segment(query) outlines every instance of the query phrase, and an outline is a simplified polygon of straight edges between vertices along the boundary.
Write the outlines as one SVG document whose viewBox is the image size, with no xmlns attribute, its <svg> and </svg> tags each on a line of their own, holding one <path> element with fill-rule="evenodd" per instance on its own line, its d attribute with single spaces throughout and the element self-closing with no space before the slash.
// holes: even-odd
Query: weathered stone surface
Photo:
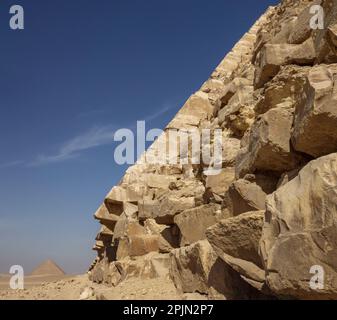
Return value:
<svg viewBox="0 0 337 320">
<path fill-rule="evenodd" d="M 314 62 L 316 57 L 316 53 L 313 41 L 310 37 L 308 40 L 301 44 L 265 44 L 261 50 L 258 56 L 257 61 L 258 65 L 256 69 L 255 78 L 255 87 L 258 88 L 262 87 L 265 83 L 271 80 L 279 71 L 282 65 L 296 64 L 301 65 L 312 65 Z"/>
<path fill-rule="evenodd" d="M 252 294 L 252 288 L 247 285 L 230 267 L 220 260 L 207 241 L 203 240 L 190 246 L 174 250 L 170 253 L 171 261 L 170 275 L 178 289 L 185 293 L 190 293 L 197 292 L 207 294 L 213 291 L 213 295 L 222 297 L 228 299 L 243 298 Z"/>
<path fill-rule="evenodd" d="M 330 41 L 333 46 L 333 47 L 337 47 L 337 24 L 335 24 L 330 26 L 329 25 L 328 32 L 328 36 Z"/>
<path fill-rule="evenodd" d="M 250 99 L 250 98 L 249 94 L 245 91 L 251 91 L 251 87 L 252 83 L 249 79 L 237 77 L 232 81 L 224 87 L 222 89 L 218 95 L 218 99 L 216 102 L 217 107 L 216 112 L 218 113 L 220 108 L 221 109 L 225 109 L 223 108 L 228 105 L 231 99 L 236 95 L 236 99 L 232 100 L 235 101 L 242 101 L 246 99 Z M 219 120 L 221 124 L 224 120 L 225 120 L 223 116 Z"/>
<path fill-rule="evenodd" d="M 239 273 L 241 278 L 253 287 L 258 290 L 267 295 L 271 295 L 270 290 L 266 287 L 265 280 L 265 271 L 257 266 L 253 263 L 249 261 L 237 258 L 231 257 L 233 256 L 228 255 L 221 251 L 218 252 L 219 257 L 234 270 Z"/>
<path fill-rule="evenodd" d="M 181 233 L 181 237 L 180 246 L 184 246 L 189 245 L 198 241 L 206 238 L 205 232 L 207 228 L 213 225 L 217 222 L 223 218 L 223 213 L 221 210 L 221 206 L 217 204 L 208 204 L 210 205 L 205 205 L 191 209 L 185 210 L 180 214 L 174 217 L 174 222 L 179 228 Z"/>
<path fill-rule="evenodd" d="M 325 66 L 327 65 L 321 65 L 311 69 L 308 76 L 308 84 L 307 95 L 301 104 L 296 108 L 294 129 L 292 137 L 292 141 L 295 149 L 299 151 L 310 155 L 316 158 L 317 157 L 337 151 L 337 111 L 336 107 L 337 99 L 337 88 L 335 78 L 337 74 L 337 65 Z"/>
<path fill-rule="evenodd" d="M 94 282 L 103 283 L 109 286 L 116 286 L 126 279 L 135 277 L 143 279 L 168 278 L 169 274 L 170 258 L 168 254 L 160 254 L 152 252 L 140 257 L 126 257 L 118 261 L 110 263 L 105 259 L 103 259 L 97 262 L 94 269 L 90 273 L 90 277 Z"/>
<path fill-rule="evenodd" d="M 208 240 L 217 253 L 221 252 L 236 258 L 249 261 L 262 268 L 262 262 L 258 252 L 260 238 L 261 238 L 264 219 L 264 211 L 255 211 L 242 214 L 236 217 L 229 218 L 222 220 L 208 229 L 206 233 Z"/>
<path fill-rule="evenodd" d="M 176 175 L 181 175 L 183 172 L 183 166 L 178 164 L 174 165 L 167 165 L 161 166 L 157 169 L 157 173 L 161 175 L 167 175 L 165 176 Z"/>
<path fill-rule="evenodd" d="M 303 66 L 298 66 L 292 65 L 290 66 L 282 66 L 279 73 L 269 82 L 265 85 L 263 93 L 255 107 L 255 112 L 258 114 L 263 114 L 273 108 L 285 108 L 293 110 L 295 109 L 296 105 L 302 101 L 305 96 L 305 89 L 307 81 L 307 75 L 311 67 Z"/>
<path fill-rule="evenodd" d="M 160 203 L 159 209 L 155 216 L 154 217 L 157 223 L 162 224 L 173 224 L 174 222 L 174 216 L 180 213 L 185 210 L 195 207 L 195 198 L 193 197 L 180 198 L 173 195 L 168 195 L 163 198 Z"/>
<path fill-rule="evenodd" d="M 142 201 L 141 199 L 138 203 L 138 216 L 139 220 L 143 220 L 150 219 L 156 216 L 158 211 L 159 211 L 159 202 L 158 200 L 154 200 L 144 197 Z"/>
<path fill-rule="evenodd" d="M 169 193 L 166 194 L 173 195 L 178 198 L 189 197 L 193 197 L 196 199 L 201 199 L 204 192 L 205 192 L 205 188 L 202 182 L 194 175 L 191 177 L 182 179 L 174 186 L 171 187 Z M 164 198 L 166 195 L 165 193 Z"/>
<path fill-rule="evenodd" d="M 99 263 L 96 263 L 94 267 L 90 272 L 91 272 L 90 277 L 90 279 L 94 282 L 98 283 L 102 283 L 104 278 L 104 270 L 102 264 L 98 262 Z"/>
<path fill-rule="evenodd" d="M 148 174 L 144 177 L 148 187 L 153 188 L 168 189 L 170 184 L 176 181 L 176 178 L 173 176 L 168 176 L 156 174 Z"/>
<path fill-rule="evenodd" d="M 210 102 L 206 93 L 200 91 L 190 97 L 173 120 L 168 124 L 167 129 L 185 129 L 191 127 L 197 127 L 202 119 L 208 119 L 214 112 L 214 106 Z"/>
<path fill-rule="evenodd" d="M 146 254 L 150 252 L 155 252 L 159 251 L 159 237 L 156 235 L 143 235 L 139 236 L 129 236 L 129 255 L 130 257 L 135 256 L 141 256 Z"/>
<path fill-rule="evenodd" d="M 293 152 L 292 151 L 290 142 L 293 117 L 291 110 L 280 108 L 276 108 L 270 110 L 259 118 L 252 128 L 250 133 L 248 146 L 242 149 L 239 153 L 236 160 L 236 175 L 238 178 L 243 177 L 248 173 L 253 173 L 256 171 L 269 171 L 281 173 L 285 171 L 289 171 L 299 166 L 300 157 Z"/>
<path fill-rule="evenodd" d="M 290 17 L 280 22 L 280 27 L 276 30 L 276 34 L 275 34 L 267 39 L 267 43 L 274 44 L 282 44 L 289 43 L 288 39 L 293 31 L 294 30 L 294 26 L 297 21 L 296 22 L 296 17 Z"/>
<path fill-rule="evenodd" d="M 276 176 L 275 176 L 270 173 L 264 173 L 266 174 L 260 173 L 256 173 L 258 174 L 248 174 L 244 176 L 244 180 L 254 183 L 262 189 L 264 193 L 269 194 L 273 193 L 277 188 L 278 183 L 280 179 Z"/>
<path fill-rule="evenodd" d="M 253 94 L 253 86 L 243 86 L 235 92 L 235 94 L 231 97 L 226 106 L 219 110 L 218 115 L 219 123 L 224 127 L 231 129 L 236 136 L 241 137 L 244 133 L 251 125 L 254 121 L 255 114 L 254 109 L 255 102 Z"/>
<path fill-rule="evenodd" d="M 215 175 L 207 176 L 206 181 L 206 188 L 211 190 L 211 192 L 216 194 L 219 195 L 224 196 L 232 182 L 234 181 L 235 177 L 235 168 L 231 167 L 230 167 L 222 169 L 221 174 Z"/>
<path fill-rule="evenodd" d="M 123 211 L 127 218 L 135 219 L 137 216 L 138 210 L 138 206 L 135 204 L 127 202 L 126 201 L 123 205 L 124 209 L 124 211 Z"/>
<path fill-rule="evenodd" d="M 113 235 L 113 231 L 107 227 L 103 225 L 102 226 L 96 239 L 99 240 L 102 238 L 106 237 L 110 237 L 110 239 Z"/>
<path fill-rule="evenodd" d="M 120 186 L 115 186 L 109 193 L 106 197 L 105 203 L 110 213 L 114 214 L 119 215 L 123 212 L 123 202 L 136 202 L 142 199 L 146 195 L 147 189 L 145 185 L 141 184 L 132 184 L 124 188 Z"/>
<path fill-rule="evenodd" d="M 273 292 L 279 295 L 301 298 L 337 298 L 337 262 L 336 257 L 337 251 L 336 228 L 335 224 L 337 213 L 336 199 L 337 195 L 337 153 L 317 159 L 311 162 L 300 171 L 299 176 L 295 178 L 268 197 L 265 224 L 261 244 L 261 251 L 266 271 L 267 284 Z M 318 265 L 324 268 L 324 287 L 320 290 L 314 290 L 310 288 L 310 280 L 313 276 L 310 272 L 311 268 Z"/>
<path fill-rule="evenodd" d="M 169 254 L 160 254 L 152 252 L 140 257 L 127 258 L 116 263 L 123 270 L 123 274 L 125 274 L 125 278 L 130 278 L 137 277 L 145 279 L 150 279 L 162 277 L 168 277 L 169 273 L 170 259 Z"/>
<path fill-rule="evenodd" d="M 300 13 L 296 19 L 295 24 L 291 27 L 292 30 L 289 36 L 288 41 L 290 44 L 300 44 L 302 43 L 310 37 L 313 31 L 313 30 L 310 26 L 310 20 L 312 19 L 313 15 L 310 11 L 310 10 L 313 5 L 317 5 L 321 4 L 321 0 L 315 0 Z"/>
<path fill-rule="evenodd" d="M 130 235 L 119 240 L 119 243 L 117 253 L 117 260 L 123 259 L 127 257 L 142 256 L 147 254 L 151 252 L 159 252 L 159 235 L 154 235 L 144 234 L 142 235 Z"/>
<path fill-rule="evenodd" d="M 216 224 L 208 229 L 206 233 L 208 240 L 217 254 L 223 261 L 240 274 L 241 278 L 253 287 L 265 294 L 269 296 L 272 295 L 270 291 L 266 286 L 265 279 L 265 273 L 259 253 L 259 242 L 261 237 L 264 220 L 264 211 L 255 211 L 242 214 L 236 217 L 225 219 Z"/>
<path fill-rule="evenodd" d="M 138 215 L 140 220 L 145 220 L 151 218 L 155 219 L 158 224 L 173 224 L 174 216 L 187 209 L 195 207 L 202 199 L 205 192 L 205 188 L 201 182 L 196 180 L 187 179 L 183 181 L 178 179 L 176 182 L 171 182 L 168 188 L 158 195 L 158 198 L 154 200 L 145 197 L 140 201 L 138 203 L 139 214 Z"/>
<path fill-rule="evenodd" d="M 206 93 L 209 93 L 214 91 L 223 89 L 224 85 L 224 84 L 221 80 L 213 79 L 209 79 L 202 85 L 201 90 L 202 91 Z"/>
<path fill-rule="evenodd" d="M 94 218 L 98 220 L 103 224 L 110 228 L 112 230 L 113 230 L 117 222 L 120 218 L 118 215 L 110 214 L 105 204 L 102 204 L 99 208 L 94 215 Z"/>
<path fill-rule="evenodd" d="M 180 233 L 177 227 L 178 226 L 172 225 L 174 226 L 161 225 L 157 224 L 154 219 L 148 219 L 144 222 L 144 226 L 147 231 L 147 233 L 151 234 L 156 235 L 159 237 L 159 241 L 158 246 L 159 244 L 159 252 L 166 253 L 168 253 L 179 246 L 179 243 Z"/>
<path fill-rule="evenodd" d="M 316 30 L 313 34 L 313 37 L 317 54 L 317 63 L 336 63 L 337 61 L 336 49 L 334 45 L 329 36 L 329 30 L 330 26 L 333 29 L 337 22 L 337 4 L 335 0 L 324 0 L 321 4 L 323 8 L 324 16 L 324 28 Z"/>
<path fill-rule="evenodd" d="M 120 264 L 116 263 L 105 263 L 103 269 L 103 282 L 107 285 L 116 286 L 126 278 L 126 275 L 124 271 L 120 266 Z"/>
<path fill-rule="evenodd" d="M 223 141 L 222 145 L 223 147 L 222 158 L 223 168 L 229 167 L 233 167 L 235 164 L 235 160 L 238 153 L 240 149 L 240 140 L 236 138 L 228 137 L 226 132 L 223 137 Z"/>
<path fill-rule="evenodd" d="M 115 227 L 114 230 L 114 235 L 113 239 L 114 241 L 127 236 L 130 235 L 143 235 L 147 233 L 145 229 L 142 225 L 141 226 L 137 220 L 131 220 L 129 219 L 125 216 L 123 216 L 118 222 Z"/>
<path fill-rule="evenodd" d="M 246 212 L 257 210 L 263 210 L 265 207 L 265 203 L 266 195 L 259 185 L 256 184 L 243 179 L 240 179 L 232 183 L 227 193 L 224 202 L 224 206 L 230 211 L 231 215 L 236 216 Z"/>
</svg>

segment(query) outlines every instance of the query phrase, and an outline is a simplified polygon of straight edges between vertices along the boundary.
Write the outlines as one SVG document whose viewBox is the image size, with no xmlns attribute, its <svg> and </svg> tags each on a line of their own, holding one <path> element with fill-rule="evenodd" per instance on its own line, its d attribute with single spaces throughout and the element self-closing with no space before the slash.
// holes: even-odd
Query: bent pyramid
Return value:
<svg viewBox="0 0 337 320">
<path fill-rule="evenodd" d="M 35 268 L 31 274 L 32 275 L 65 275 L 65 273 L 54 261 L 50 260 L 46 260 L 46 261 L 42 263 L 36 268 Z"/>
</svg>

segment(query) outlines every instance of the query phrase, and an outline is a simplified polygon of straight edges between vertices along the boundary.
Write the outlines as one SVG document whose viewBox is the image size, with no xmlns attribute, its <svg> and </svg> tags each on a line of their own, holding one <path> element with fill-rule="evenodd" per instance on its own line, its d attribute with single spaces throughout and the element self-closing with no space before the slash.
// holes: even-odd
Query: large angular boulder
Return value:
<svg viewBox="0 0 337 320">
<path fill-rule="evenodd" d="M 311 35 L 313 31 L 313 30 L 310 25 L 310 22 L 313 17 L 313 14 L 311 13 L 311 9 L 313 5 L 320 5 L 322 1 L 323 0 L 315 0 L 301 12 L 296 19 L 294 25 L 292 26 L 292 30 L 288 38 L 288 43 L 293 44 L 300 44 L 307 40 Z"/>
<path fill-rule="evenodd" d="M 143 198 L 143 199 L 138 202 L 138 217 L 140 221 L 147 220 L 145 219 L 150 219 L 156 217 L 157 213 L 159 210 L 159 202 L 158 200 L 154 200 L 150 198 L 146 197 Z"/>
<path fill-rule="evenodd" d="M 266 194 L 255 182 L 251 182 L 243 179 L 239 179 L 231 184 L 224 200 L 224 205 L 230 213 L 231 216 L 236 216 L 246 212 L 258 210 L 262 210 L 265 208 L 265 204 Z"/>
<path fill-rule="evenodd" d="M 156 213 L 154 217 L 157 223 L 162 224 L 167 224 L 169 225 L 174 223 L 174 216 L 188 209 L 195 207 L 195 197 L 178 197 L 174 194 L 170 194 L 162 198 L 159 207 L 159 209 Z"/>
<path fill-rule="evenodd" d="M 144 226 L 148 234 L 158 235 L 159 239 L 159 252 L 164 253 L 169 253 L 175 248 L 179 247 L 179 243 L 180 233 L 178 228 L 176 225 L 170 226 L 157 224 L 155 220 L 153 219 L 146 219 L 148 220 L 144 221 Z"/>
<path fill-rule="evenodd" d="M 279 174 L 285 171 L 289 171 L 299 166 L 301 157 L 292 151 L 290 140 L 293 117 L 292 111 L 286 108 L 273 108 L 258 118 L 251 129 L 247 146 L 240 151 L 236 159 L 236 178 L 243 178 L 247 173 L 253 173 L 256 171 L 270 171 Z"/>
<path fill-rule="evenodd" d="M 147 193 L 147 188 L 145 184 L 139 183 L 133 183 L 135 184 L 128 185 L 124 187 L 120 186 L 116 186 L 112 188 L 112 189 L 108 194 L 105 199 L 105 203 L 110 213 L 120 215 L 124 210 L 123 202 L 128 202 L 135 203 L 143 198 Z"/>
<path fill-rule="evenodd" d="M 169 276 L 170 258 L 169 254 L 162 254 L 154 252 L 151 252 L 143 256 L 137 257 L 128 257 L 122 260 L 115 263 L 122 271 L 122 274 L 125 274 L 125 278 L 136 278 L 134 277 L 145 279 L 164 278 L 168 278 Z"/>
<path fill-rule="evenodd" d="M 158 278 L 168 278 L 169 274 L 170 258 L 168 254 L 160 254 L 152 252 L 143 256 L 137 257 L 126 257 L 118 261 L 109 262 L 106 258 L 96 262 L 95 267 L 90 273 L 90 279 L 97 283 L 103 283 L 106 285 L 115 287 L 116 286 L 126 279 L 131 278 L 151 279 Z"/>
<path fill-rule="evenodd" d="M 235 160 L 238 153 L 240 149 L 240 140 L 236 138 L 225 136 L 223 136 L 222 147 L 223 147 L 222 158 L 223 168 L 232 167 L 235 165 Z"/>
<path fill-rule="evenodd" d="M 152 234 L 148 232 L 149 231 L 136 220 L 131 220 L 125 217 L 120 219 L 116 225 L 114 231 L 112 241 L 111 243 L 115 244 L 117 246 L 116 255 L 117 260 L 123 259 L 128 256 L 141 256 L 153 251 L 158 252 L 159 248 L 160 238 L 158 234 Z"/>
<path fill-rule="evenodd" d="M 219 257 L 236 271 L 240 274 L 241 278 L 255 288 L 268 295 L 271 295 L 265 284 L 265 273 L 263 267 L 261 258 L 259 254 L 259 242 L 261 237 L 264 219 L 264 211 L 255 211 L 253 212 L 248 212 L 232 218 L 225 219 L 216 224 L 208 229 L 206 233 L 208 240 Z"/>
<path fill-rule="evenodd" d="M 113 235 L 113 231 L 104 225 L 102 225 L 100 230 L 96 238 L 96 240 L 103 240 L 105 238 L 109 238 L 111 240 Z"/>
<path fill-rule="evenodd" d="M 302 101 L 305 96 L 305 91 L 307 80 L 307 75 L 311 67 L 290 65 L 286 66 L 282 66 L 280 72 L 269 82 L 265 85 L 262 97 L 255 106 L 255 112 L 258 114 L 264 114 L 270 109 L 279 107 L 295 109 L 296 105 Z"/>
<path fill-rule="evenodd" d="M 198 207 L 190 209 L 184 211 L 180 214 L 174 217 L 174 222 L 178 227 L 181 233 L 181 237 L 180 246 L 184 246 L 189 245 L 198 241 L 206 238 L 205 232 L 207 228 L 213 225 L 217 222 L 223 218 L 223 214 L 221 210 L 221 206 L 217 204 L 209 204 Z"/>
<path fill-rule="evenodd" d="M 113 241 L 132 235 L 142 235 L 146 234 L 146 231 L 144 227 L 136 220 L 131 220 L 126 217 L 127 216 L 122 216 L 116 224 L 113 235 Z"/>
<path fill-rule="evenodd" d="M 244 133 L 251 125 L 254 121 L 254 115 L 255 117 L 254 108 L 255 102 L 253 92 L 254 91 L 253 86 L 244 86 L 237 90 L 235 94 L 231 97 L 226 106 L 219 110 L 218 115 L 219 124 L 223 127 L 231 129 L 235 136 L 242 137 Z"/>
<path fill-rule="evenodd" d="M 337 87 L 336 83 L 337 65 L 320 65 L 313 68 L 309 71 L 308 79 L 307 94 L 302 103 L 297 106 L 295 116 L 294 128 L 292 136 L 293 145 L 296 150 L 307 154 L 316 158 L 337 151 L 337 111 L 336 107 L 337 101 Z"/>
<path fill-rule="evenodd" d="M 158 195 L 158 210 L 154 210 L 152 217 L 159 224 L 165 224 L 170 225 L 174 224 L 174 216 L 180 213 L 185 210 L 193 208 L 203 203 L 203 196 L 205 192 L 205 188 L 201 181 L 200 181 L 194 177 L 183 180 L 179 180 L 175 183 L 171 183 L 169 189 L 164 191 L 162 194 Z"/>
<path fill-rule="evenodd" d="M 198 91 L 188 99 L 184 105 L 180 110 L 173 120 L 168 124 L 167 129 L 185 129 L 198 126 L 201 120 L 205 119 L 209 119 L 214 112 L 214 107 L 209 100 L 206 92 Z"/>
<path fill-rule="evenodd" d="M 227 105 L 232 97 L 237 93 L 242 97 L 242 95 L 245 95 L 245 88 L 250 85 L 252 84 L 250 83 L 249 79 L 238 77 L 225 86 L 222 85 L 221 93 L 220 93 L 218 98 L 219 102 L 219 106 L 222 107 Z"/>
<path fill-rule="evenodd" d="M 117 252 L 117 259 L 119 260 L 127 257 L 142 256 L 147 254 L 151 252 L 159 252 L 159 235 L 154 235 L 145 234 L 143 235 L 130 235 L 127 237 L 120 239 Z"/>
<path fill-rule="evenodd" d="M 100 223 L 106 226 L 112 230 L 113 230 L 116 224 L 120 218 L 120 216 L 114 214 L 110 214 L 109 210 L 108 209 L 104 203 L 103 203 L 94 214 L 94 218 L 100 221 Z"/>
<path fill-rule="evenodd" d="M 196 292 L 209 295 L 212 298 L 232 299 L 247 298 L 256 293 L 253 288 L 243 281 L 236 272 L 220 259 L 206 240 L 202 240 L 190 246 L 177 249 L 171 252 L 170 275 L 178 290 L 184 293 L 192 293 Z"/>
<path fill-rule="evenodd" d="M 310 38 L 301 44 L 265 44 L 262 48 L 257 57 L 257 65 L 255 75 L 255 83 L 254 81 L 255 88 L 260 88 L 264 86 L 264 84 L 271 80 L 280 70 L 281 66 L 286 65 L 292 64 L 303 65 L 312 65 L 316 58 L 316 53 L 314 44 L 312 38 Z"/>
<path fill-rule="evenodd" d="M 219 252 L 225 253 L 235 258 L 238 258 L 252 262 L 262 268 L 262 261 L 258 253 L 259 247 L 259 243 L 262 233 L 262 229 L 264 221 L 264 211 L 254 211 L 252 212 L 247 212 L 236 217 L 228 218 L 221 221 L 211 227 L 206 231 L 207 239 L 215 250 Z"/>
<path fill-rule="evenodd" d="M 336 200 L 337 196 L 337 154 L 335 153 L 310 162 L 302 169 L 297 177 L 278 189 L 274 194 L 268 196 L 264 228 L 260 248 L 266 272 L 266 281 L 271 290 L 277 295 L 307 299 L 324 298 L 337 298 L 337 234 L 336 230 L 337 212 Z M 310 285 L 312 279 L 322 280 L 321 286 Z M 315 269 L 322 274 L 317 275 L 310 273 Z"/>
</svg>

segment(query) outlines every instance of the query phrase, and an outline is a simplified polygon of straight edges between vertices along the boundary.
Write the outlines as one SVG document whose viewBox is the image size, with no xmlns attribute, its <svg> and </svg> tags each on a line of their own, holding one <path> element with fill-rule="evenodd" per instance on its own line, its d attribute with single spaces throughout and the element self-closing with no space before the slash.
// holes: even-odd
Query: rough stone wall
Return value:
<svg viewBox="0 0 337 320">
<path fill-rule="evenodd" d="M 170 123 L 164 132 L 134 166 L 129 168 L 120 183 L 109 192 L 95 216 L 102 226 L 94 247 L 98 254 L 89 271 L 92 281 L 115 286 L 127 277 L 171 277 L 178 289 L 186 293 L 199 292 L 210 298 L 247 299 L 285 297 L 305 299 L 337 297 L 337 207 L 336 203 L 337 185 L 337 94 L 337 1 L 292 1 L 284 0 L 276 7 L 271 7 L 240 40 L 196 93 L 192 95 Z M 168 129 L 207 129 L 222 129 L 223 143 L 222 171 L 219 175 L 205 176 L 206 164 L 150 164 L 146 161 L 166 140 Z M 310 25 L 310 6 L 321 3 L 325 11 L 324 30 L 311 30 Z M 319 266 L 323 272 L 323 287 L 314 289 L 310 284 L 312 266 Z"/>
</svg>

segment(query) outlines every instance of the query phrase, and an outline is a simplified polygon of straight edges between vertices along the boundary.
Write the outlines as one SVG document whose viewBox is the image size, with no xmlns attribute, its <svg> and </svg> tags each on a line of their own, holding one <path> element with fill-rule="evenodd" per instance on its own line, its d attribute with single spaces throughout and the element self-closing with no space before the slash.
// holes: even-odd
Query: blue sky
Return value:
<svg viewBox="0 0 337 320">
<path fill-rule="evenodd" d="M 84 272 L 95 255 L 90 249 L 99 226 L 91 217 L 110 188 L 120 180 L 126 168 L 114 164 L 112 134 L 118 128 L 135 126 L 137 120 L 147 120 L 147 129 L 164 127 L 192 93 L 198 89 L 225 55 L 269 5 L 277 4 L 276 0 L 201 1 L 197 0 L 101 0 L 97 1 L 87 0 L 1 0 L 0 5 L 0 233 L 0 272 L 7 273 L 11 265 L 22 264 L 28 273 L 43 260 L 52 258 L 69 273 Z M 23 5 L 25 12 L 25 30 L 15 31 L 9 29 L 9 7 L 15 4 Z"/>
</svg>

